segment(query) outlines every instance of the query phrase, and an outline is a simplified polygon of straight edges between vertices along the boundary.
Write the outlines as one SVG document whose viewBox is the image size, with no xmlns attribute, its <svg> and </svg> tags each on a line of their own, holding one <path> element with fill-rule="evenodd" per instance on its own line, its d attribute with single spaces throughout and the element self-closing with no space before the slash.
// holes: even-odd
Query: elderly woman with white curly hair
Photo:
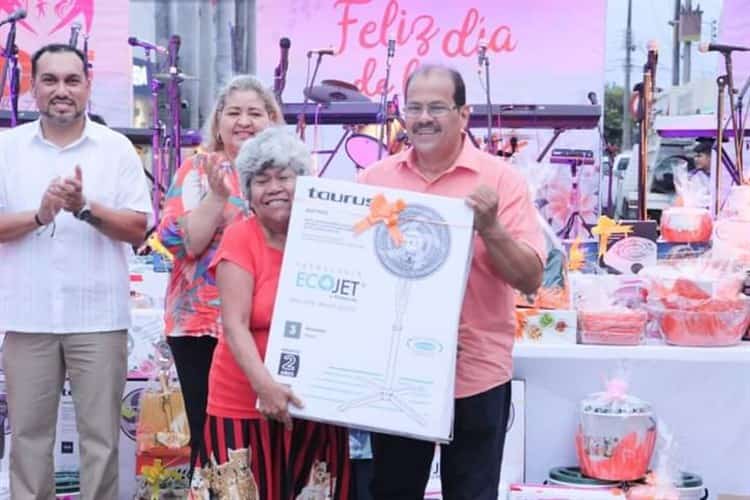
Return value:
<svg viewBox="0 0 750 500">
<path fill-rule="evenodd" d="M 257 498 L 265 500 L 288 500 L 298 498 L 326 498 L 347 500 L 349 487 L 348 435 L 345 429 L 330 425 L 294 419 L 289 415 L 289 405 L 301 406 L 302 402 L 287 387 L 275 382 L 263 363 L 287 235 L 297 176 L 310 174 L 312 159 L 307 147 L 296 137 L 280 127 L 269 127 L 243 145 L 236 160 L 240 181 L 254 214 L 237 220 L 227 228 L 213 261 L 220 298 L 223 333 L 216 348 L 209 378 L 208 418 L 205 431 L 206 455 L 215 457 L 210 470 L 201 474 L 211 480 L 213 493 L 222 499 L 221 485 L 211 478 L 226 478 L 226 469 L 237 466 L 236 459 L 249 460 L 250 467 L 241 467 L 244 484 L 257 489 L 257 497 L 243 492 L 239 498 Z"/>
</svg>

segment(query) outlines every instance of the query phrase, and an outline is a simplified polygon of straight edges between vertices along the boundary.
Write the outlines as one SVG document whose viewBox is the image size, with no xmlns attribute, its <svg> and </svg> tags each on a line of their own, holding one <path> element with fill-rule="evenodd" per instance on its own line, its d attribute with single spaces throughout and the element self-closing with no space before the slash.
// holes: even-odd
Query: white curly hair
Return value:
<svg viewBox="0 0 750 500">
<path fill-rule="evenodd" d="M 250 200 L 250 184 L 255 176 L 270 168 L 290 168 L 297 175 L 311 175 L 312 169 L 312 156 L 306 145 L 297 137 L 281 126 L 270 126 L 252 138 L 244 142 L 235 161 L 235 165 L 239 174 L 241 185 L 248 200 Z"/>
</svg>

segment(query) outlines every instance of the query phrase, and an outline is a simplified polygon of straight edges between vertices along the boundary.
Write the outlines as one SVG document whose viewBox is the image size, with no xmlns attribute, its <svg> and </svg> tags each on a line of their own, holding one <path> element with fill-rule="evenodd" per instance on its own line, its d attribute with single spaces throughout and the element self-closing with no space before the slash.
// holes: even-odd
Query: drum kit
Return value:
<svg viewBox="0 0 750 500">
<path fill-rule="evenodd" d="M 398 97 L 394 96 L 392 100 L 388 102 L 386 118 L 383 124 L 366 124 L 344 125 L 346 136 L 344 144 L 344 150 L 349 158 L 358 169 L 363 169 L 374 163 L 385 156 L 398 153 L 409 145 L 404 122 L 399 113 Z M 304 95 L 310 101 L 318 104 L 325 105 L 335 102 L 339 103 L 344 102 L 349 103 L 372 102 L 369 98 L 360 92 L 355 85 L 345 81 L 329 79 L 323 80 L 320 84 L 304 89 Z M 382 126 L 385 130 L 381 133 Z"/>
</svg>

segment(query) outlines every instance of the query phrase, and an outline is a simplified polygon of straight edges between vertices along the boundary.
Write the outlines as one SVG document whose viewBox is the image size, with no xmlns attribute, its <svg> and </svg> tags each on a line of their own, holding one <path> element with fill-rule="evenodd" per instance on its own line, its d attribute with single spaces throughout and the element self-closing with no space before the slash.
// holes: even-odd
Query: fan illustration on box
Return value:
<svg viewBox="0 0 750 500">
<path fill-rule="evenodd" d="M 397 227 L 390 227 L 386 224 L 377 224 L 374 233 L 374 250 L 379 262 L 386 270 L 397 278 L 395 289 L 395 312 L 390 341 L 384 384 L 375 386 L 373 392 L 342 404 L 338 407 L 339 411 L 345 412 L 356 407 L 368 406 L 383 402 L 389 402 L 420 425 L 425 425 L 424 418 L 402 397 L 419 389 L 400 383 L 397 374 L 399 354 L 404 347 L 402 337 L 411 288 L 415 281 L 432 275 L 446 262 L 450 253 L 451 242 L 450 231 L 443 217 L 435 210 L 424 205 L 410 204 L 399 213 Z"/>
</svg>

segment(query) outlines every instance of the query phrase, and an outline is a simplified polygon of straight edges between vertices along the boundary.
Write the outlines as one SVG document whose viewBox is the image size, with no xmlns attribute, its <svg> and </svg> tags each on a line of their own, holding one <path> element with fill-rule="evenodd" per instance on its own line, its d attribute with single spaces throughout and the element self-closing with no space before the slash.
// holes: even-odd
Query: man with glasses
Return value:
<svg viewBox="0 0 750 500">
<path fill-rule="evenodd" d="M 443 498 L 447 500 L 496 500 L 505 435 L 511 401 L 512 351 L 515 327 L 513 287 L 525 293 L 533 293 L 541 283 L 545 249 L 544 239 L 526 183 L 522 176 L 503 160 L 477 149 L 465 133 L 470 113 L 463 79 L 457 71 L 440 66 L 423 66 L 410 76 L 405 87 L 405 120 L 412 148 L 370 166 L 360 175 L 360 183 L 404 189 L 438 195 L 464 198 L 474 212 L 474 253 L 459 325 L 453 441 L 441 447 L 441 477 Z M 374 471 L 371 489 L 375 500 L 414 500 L 423 499 L 434 451 L 434 443 L 395 436 L 373 434 Z"/>
<path fill-rule="evenodd" d="M 92 86 L 82 52 L 67 45 L 54 44 L 41 47 L 32 57 L 32 91 L 41 119 L 0 133 L 0 330 L 7 331 L 3 347 L 3 368 L 5 372 L 10 421 L 13 429 L 10 457 L 10 490 L 13 499 L 50 499 L 55 497 L 53 454 L 58 406 L 66 372 L 70 379 L 80 443 L 82 500 L 116 500 L 118 496 L 118 450 L 121 401 L 127 369 L 127 330 L 130 324 L 128 246 L 142 243 L 151 211 L 147 182 L 139 159 L 129 139 L 87 118 L 86 109 Z"/>
</svg>

